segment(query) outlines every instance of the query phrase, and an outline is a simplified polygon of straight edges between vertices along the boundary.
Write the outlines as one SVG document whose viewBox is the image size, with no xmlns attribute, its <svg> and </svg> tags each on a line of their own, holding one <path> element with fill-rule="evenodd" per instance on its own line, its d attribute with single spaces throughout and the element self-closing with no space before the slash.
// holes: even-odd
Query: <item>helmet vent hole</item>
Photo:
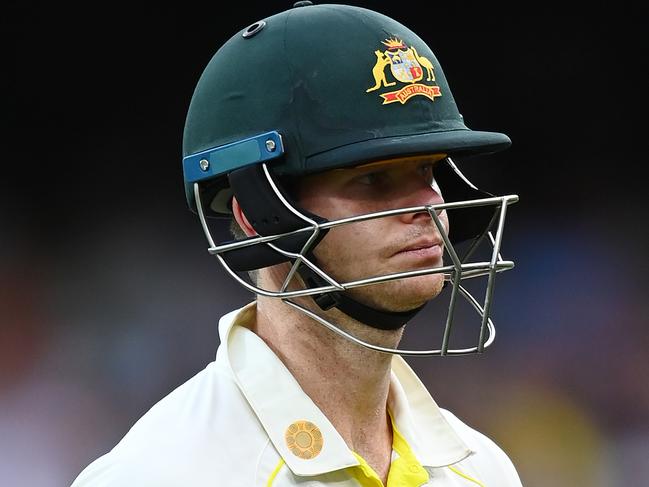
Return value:
<svg viewBox="0 0 649 487">
<path fill-rule="evenodd" d="M 263 220 L 262 218 L 262 223 L 265 225 L 269 224 L 268 223 L 268 221 L 265 217 Z"/>
<path fill-rule="evenodd" d="M 279 224 L 280 220 L 278 216 L 274 216 L 273 219 L 273 223 L 278 224 Z"/>
<path fill-rule="evenodd" d="M 266 23 L 265 21 L 259 21 L 252 24 L 246 28 L 242 34 L 243 37 L 247 39 L 251 38 L 255 35 L 265 27 Z"/>
</svg>

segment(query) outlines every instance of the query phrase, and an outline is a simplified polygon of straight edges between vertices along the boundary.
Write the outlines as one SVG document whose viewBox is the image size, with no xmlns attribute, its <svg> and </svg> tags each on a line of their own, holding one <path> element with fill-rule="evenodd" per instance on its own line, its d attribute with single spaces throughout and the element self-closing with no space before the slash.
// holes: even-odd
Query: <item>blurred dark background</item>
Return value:
<svg viewBox="0 0 649 487">
<path fill-rule="evenodd" d="M 218 341 L 216 324 L 221 315 L 252 298 L 236 286 L 209 255 L 198 220 L 185 206 L 180 159 L 184 119 L 196 80 L 220 44 L 250 23 L 289 7 L 290 1 L 219 3 L 75 3 L 11 1 L 1 6 L 2 64 L 2 167 L 0 201 L 0 481 L 1 485 L 68 486 L 85 465 L 110 449 L 149 407 L 212 361 Z M 514 141 L 510 150 L 465 166 L 474 183 L 494 193 L 517 193 L 521 201 L 510 208 L 503 251 L 518 266 L 497 281 L 494 314 L 499 334 L 493 347 L 482 356 L 409 360 L 439 403 L 497 441 L 512 457 L 526 486 L 640 486 L 649 476 L 649 335 L 647 195 L 642 144 L 647 139 L 647 4 L 591 3 L 580 10 L 539 2 L 507 6 L 485 1 L 478 7 L 460 3 L 358 1 L 354 4 L 374 9 L 405 23 L 429 43 L 442 65 L 464 118 L 470 128 L 506 132 Z M 420 327 L 412 326 L 408 336 L 416 344 Z"/>
</svg>

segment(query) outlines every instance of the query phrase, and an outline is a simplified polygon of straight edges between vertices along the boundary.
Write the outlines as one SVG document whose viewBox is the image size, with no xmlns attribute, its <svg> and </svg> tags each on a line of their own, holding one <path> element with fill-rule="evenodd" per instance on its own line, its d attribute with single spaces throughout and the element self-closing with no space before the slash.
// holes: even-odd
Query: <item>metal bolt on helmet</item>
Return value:
<svg viewBox="0 0 649 487">
<path fill-rule="evenodd" d="M 518 200 L 517 195 L 495 196 L 477 189 L 462 173 L 452 158 L 493 153 L 507 148 L 511 142 L 505 134 L 470 130 L 460 115 L 439 62 L 426 43 L 404 25 L 378 12 L 345 5 L 310 5 L 301 1 L 300 8 L 293 8 L 257 22 L 231 37 L 213 56 L 199 79 L 187 114 L 183 144 L 183 168 L 188 205 L 198 214 L 209 245 L 209 250 L 237 282 L 257 295 L 277 298 L 336 333 L 360 345 L 380 352 L 407 355 L 437 355 L 479 353 L 494 342 L 495 330 L 491 317 L 495 275 L 515 266 L 500 255 L 507 207 Z M 445 203 L 393 209 L 330 221 L 301 208 L 282 182 L 327 170 L 408 157 L 433 157 L 442 158 L 435 165 L 435 181 L 443 190 Z M 369 274 L 344 283 L 323 270 L 313 252 L 331 229 L 370 220 L 392 217 L 410 213 L 427 214 L 443 240 L 448 265 L 376 275 Z M 412 318 L 422 307 L 406 312 L 385 312 L 363 304 L 350 297 L 350 289 L 432 274 L 442 274 L 451 292 L 441 347 L 425 350 L 387 348 L 368 343 L 344 331 L 334 322 L 296 302 L 296 298 L 310 295 L 321 310 L 336 308 L 357 320 L 375 328 L 396 329 Z M 231 215 L 229 204 L 234 194 L 258 236 L 216 244 L 209 226 L 209 219 Z M 458 297 L 465 299 L 480 318 L 475 347 L 451 348 L 450 338 Z M 242 276 L 243 272 L 288 262 L 292 265 L 279 289 L 264 289 Z M 473 297 L 462 281 L 486 275 L 487 283 L 482 301 Z M 490 246 L 490 258 L 471 262 L 477 247 L 486 244 Z M 444 211 L 458 211 L 448 232 L 438 216 Z M 459 242 L 471 243 L 461 257 L 456 249 Z M 292 286 L 298 275 L 304 286 Z"/>
</svg>

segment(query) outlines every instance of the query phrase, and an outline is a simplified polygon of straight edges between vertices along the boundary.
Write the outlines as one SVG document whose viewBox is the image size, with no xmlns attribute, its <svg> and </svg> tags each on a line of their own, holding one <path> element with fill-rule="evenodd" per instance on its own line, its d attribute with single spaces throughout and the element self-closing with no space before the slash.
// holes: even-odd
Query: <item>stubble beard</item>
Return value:
<svg viewBox="0 0 649 487">
<path fill-rule="evenodd" d="M 441 293 L 444 285 L 444 278 L 442 274 L 427 275 L 407 278 L 361 287 L 348 291 L 351 298 L 363 304 L 382 311 L 395 312 L 403 312 L 415 309 L 435 298 Z"/>
</svg>

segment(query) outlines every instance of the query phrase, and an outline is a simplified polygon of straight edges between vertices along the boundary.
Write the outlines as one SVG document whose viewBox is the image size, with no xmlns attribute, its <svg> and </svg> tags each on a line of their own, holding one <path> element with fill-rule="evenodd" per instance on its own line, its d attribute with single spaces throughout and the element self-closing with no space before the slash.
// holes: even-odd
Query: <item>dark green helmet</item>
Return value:
<svg viewBox="0 0 649 487">
<path fill-rule="evenodd" d="M 308 2 L 297 2 L 307 7 L 290 9 L 255 23 L 234 35 L 215 53 L 202 74 L 194 92 L 186 119 L 183 144 L 187 196 L 190 206 L 195 209 L 192 183 L 200 180 L 214 212 L 227 212 L 227 193 L 213 202 L 214 196 L 229 186 L 226 175 L 233 169 L 279 155 L 269 166 L 275 175 L 299 175 L 396 156 L 436 153 L 490 153 L 509 147 L 511 140 L 504 134 L 469 130 L 463 121 L 438 60 L 425 42 L 407 27 L 382 14 L 362 8 L 344 5 L 312 5 Z M 269 152 L 266 147 L 266 137 L 239 148 L 237 143 L 269 132 L 280 134 L 283 151 Z M 230 145 L 225 154 L 211 154 L 212 149 Z"/>
</svg>

